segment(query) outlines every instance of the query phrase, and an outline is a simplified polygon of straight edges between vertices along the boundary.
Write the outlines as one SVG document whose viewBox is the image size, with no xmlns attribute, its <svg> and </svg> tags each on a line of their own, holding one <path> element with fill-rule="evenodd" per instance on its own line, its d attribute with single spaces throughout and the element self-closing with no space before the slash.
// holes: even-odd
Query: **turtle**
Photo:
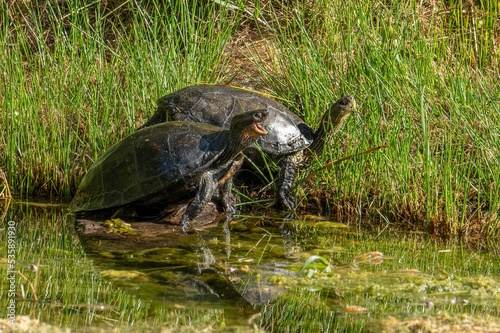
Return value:
<svg viewBox="0 0 500 333">
<path fill-rule="evenodd" d="M 258 137 L 268 133 L 260 124 L 268 119 L 268 112 L 264 109 L 236 115 L 231 121 L 230 129 L 226 129 L 208 124 L 177 121 L 159 124 L 131 134 L 110 148 L 92 165 L 79 186 L 69 208 L 70 212 L 77 216 L 87 212 L 99 212 L 115 210 L 122 207 L 126 207 L 141 211 L 156 212 L 171 203 L 183 198 L 194 198 L 189 204 L 181 219 L 181 225 L 185 228 L 192 226 L 196 217 L 211 200 L 219 189 L 222 202 L 226 210 L 227 220 L 231 219 L 234 212 L 234 206 L 231 202 L 232 177 L 242 164 L 243 160 L 242 150 L 255 143 Z"/>
<path fill-rule="evenodd" d="M 296 203 L 290 194 L 295 182 L 296 168 L 304 163 L 308 154 L 303 154 L 306 149 L 318 155 L 322 152 L 326 138 L 329 133 L 336 133 L 354 108 L 356 104 L 354 96 L 350 95 L 341 98 L 326 111 L 322 118 L 318 129 L 314 130 L 299 117 L 287 108 L 274 100 L 260 93 L 231 86 L 205 85 L 194 85 L 179 90 L 158 99 L 156 112 L 139 130 L 155 124 L 171 120 L 200 122 L 228 128 L 233 117 L 253 109 L 266 109 L 269 113 L 269 121 L 264 125 L 269 134 L 257 140 L 259 148 L 274 160 L 280 169 L 278 180 L 278 198 L 284 208 L 293 213 Z M 260 167 L 264 167 L 260 153 L 255 146 L 251 146 L 243 152 L 254 164 Z"/>
</svg>

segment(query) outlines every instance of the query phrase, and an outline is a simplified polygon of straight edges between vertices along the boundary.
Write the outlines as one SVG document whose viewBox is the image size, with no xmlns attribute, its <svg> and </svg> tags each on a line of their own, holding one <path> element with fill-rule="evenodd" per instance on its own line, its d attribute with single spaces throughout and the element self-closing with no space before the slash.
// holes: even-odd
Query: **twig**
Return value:
<svg viewBox="0 0 500 333">
<path fill-rule="evenodd" d="M 36 290 L 30 280 L 19 271 L 17 271 L 19 275 L 27 281 L 31 287 L 32 291 L 33 291 L 34 299 L 35 302 L 38 302 L 38 299 L 36 294 Z"/>
<path fill-rule="evenodd" d="M 318 172 L 324 169 L 329 168 L 344 161 L 352 158 L 356 156 L 359 156 L 377 151 L 383 148 L 387 148 L 389 146 L 387 145 L 382 145 L 380 146 L 374 147 L 360 153 L 348 155 L 334 161 L 330 162 L 318 169 L 313 171 L 306 177 L 305 181 L 307 181 L 313 178 L 317 173 Z"/>
<path fill-rule="evenodd" d="M 11 195 L 9 187 L 6 176 L 5 175 L 1 169 L 0 170 L 0 198 L 11 198 Z M 3 189 L 2 187 L 3 184 Z"/>
</svg>

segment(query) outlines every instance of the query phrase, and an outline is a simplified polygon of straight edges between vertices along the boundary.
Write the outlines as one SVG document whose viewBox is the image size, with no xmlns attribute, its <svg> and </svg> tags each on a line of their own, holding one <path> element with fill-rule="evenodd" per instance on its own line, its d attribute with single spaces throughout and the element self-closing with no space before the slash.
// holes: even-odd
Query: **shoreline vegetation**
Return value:
<svg viewBox="0 0 500 333">
<path fill-rule="evenodd" d="M 499 58 L 500 26 L 498 2 L 494 1 L 360 1 L 348 4 L 340 1 L 282 2 L 272 1 L 245 3 L 237 6 L 227 1 L 137 1 L 106 2 L 65 1 L 27 2 L 18 0 L 0 3 L 0 109 L 0 168 L 5 174 L 11 190 L 23 196 L 40 195 L 69 199 L 93 161 L 109 147 L 132 132 L 155 112 L 157 98 L 191 84 L 204 82 L 248 87 L 271 94 L 315 128 L 326 107 L 343 95 L 354 94 L 359 107 L 324 151 L 301 173 L 297 189 L 299 213 L 313 211 L 354 222 L 361 216 L 367 220 L 425 231 L 434 236 L 498 236 L 500 232 L 500 111 Z M 319 170 L 327 163 L 383 145 L 389 147 Z"/>
</svg>

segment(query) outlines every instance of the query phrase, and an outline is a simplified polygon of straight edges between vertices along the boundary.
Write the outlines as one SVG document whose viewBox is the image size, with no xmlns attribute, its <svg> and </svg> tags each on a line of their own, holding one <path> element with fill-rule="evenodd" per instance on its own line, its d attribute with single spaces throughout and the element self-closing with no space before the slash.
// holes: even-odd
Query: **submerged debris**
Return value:
<svg viewBox="0 0 500 333">
<path fill-rule="evenodd" d="M 360 306 L 354 305 L 347 305 L 345 309 L 347 313 L 352 313 L 350 314 L 357 313 L 368 313 L 369 311 L 369 309 Z"/>
</svg>

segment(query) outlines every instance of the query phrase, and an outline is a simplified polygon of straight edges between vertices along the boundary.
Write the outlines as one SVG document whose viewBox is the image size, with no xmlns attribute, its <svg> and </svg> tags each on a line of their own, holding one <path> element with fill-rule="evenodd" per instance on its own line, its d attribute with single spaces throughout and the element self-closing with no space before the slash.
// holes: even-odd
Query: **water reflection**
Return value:
<svg viewBox="0 0 500 333">
<path fill-rule="evenodd" d="M 202 230 L 184 235 L 178 226 L 147 221 L 129 221 L 131 230 L 119 225 L 104 227 L 102 221 L 81 221 L 74 233 L 74 221 L 66 219 L 59 205 L 11 202 L 4 221 L 16 221 L 17 237 L 16 267 L 37 289 L 38 303 L 34 302 L 32 289 L 27 281 L 18 278 L 18 314 L 30 314 L 42 321 L 76 327 L 115 320 L 121 325 L 129 325 L 128 319 L 146 318 L 158 326 L 178 322 L 179 311 L 189 326 L 194 315 L 199 317 L 200 327 L 209 327 L 214 320 L 225 325 L 247 326 L 247 319 L 259 311 L 259 305 L 273 299 L 270 305 L 262 308 L 261 327 L 271 327 L 292 318 L 306 318 L 317 316 L 318 325 L 335 325 L 342 319 L 349 326 L 354 312 L 362 328 L 368 317 L 436 316 L 441 310 L 453 313 L 466 313 L 470 316 L 498 316 L 498 242 L 487 252 L 488 242 L 477 243 L 476 252 L 469 252 L 460 242 L 438 243 L 419 236 L 402 234 L 384 238 L 351 231 L 344 225 L 325 220 L 283 221 L 270 217 L 244 217 L 236 223 L 211 225 Z M 40 267 L 36 273 L 29 269 L 33 263 Z M 307 264 L 311 263 L 301 274 L 295 273 Z M 0 257 L 5 257 L 5 249 L 0 248 Z M 3 275 L 8 266 L 0 265 Z"/>
<path fill-rule="evenodd" d="M 148 299 L 156 305 L 189 306 L 201 302 L 205 306 L 222 306 L 230 310 L 236 304 L 239 311 L 254 312 L 254 307 L 270 300 L 284 291 L 271 282 L 274 276 L 284 274 L 296 274 L 282 267 L 292 264 L 283 251 L 283 239 L 277 236 L 277 230 L 270 231 L 254 226 L 255 221 L 248 221 L 228 226 L 223 223 L 187 234 L 183 233 L 180 227 L 166 224 L 140 221 L 130 222 L 133 231 L 122 233 L 107 233 L 101 222 L 81 220 L 77 222 L 79 238 L 87 253 L 101 271 L 105 271 L 107 277 L 122 287 L 128 289 L 133 289 L 134 294 Z M 280 227 L 273 226 L 272 230 Z"/>
<path fill-rule="evenodd" d="M 210 226 L 203 230 L 187 234 L 182 233 L 179 226 L 144 221 L 138 222 L 129 221 L 132 232 L 113 232 L 103 227 L 102 221 L 85 221 L 78 223 L 64 214 L 62 205 L 47 203 L 14 201 L 6 213 L 6 221 L 16 221 L 17 235 L 17 268 L 28 280 L 18 280 L 18 304 L 29 302 L 30 311 L 26 312 L 20 308 L 18 314 L 29 314 L 45 322 L 62 322 L 75 327 L 118 317 L 120 323 L 127 325 L 127 318 L 149 318 L 151 314 L 158 316 L 166 311 L 166 316 L 153 319 L 164 324 L 172 316 L 198 317 L 202 323 L 215 317 L 225 325 L 247 326 L 247 318 L 259 311 L 257 306 L 279 295 L 283 290 L 271 282 L 273 276 L 281 274 L 296 274 L 284 269 L 291 262 L 284 256 L 282 239 L 276 237 L 277 227 L 254 227 L 255 220 L 226 226 L 222 224 Z M 33 292 L 29 282 L 35 286 L 39 302 L 33 302 Z M 38 273 L 30 270 L 31 264 L 38 264 Z M 100 313 L 89 318 L 87 312 Z M 105 286 L 107 280 L 113 283 Z"/>
<path fill-rule="evenodd" d="M 4 220 L 11 202 L 11 198 L 0 198 L 0 221 L 2 221 Z"/>
</svg>

